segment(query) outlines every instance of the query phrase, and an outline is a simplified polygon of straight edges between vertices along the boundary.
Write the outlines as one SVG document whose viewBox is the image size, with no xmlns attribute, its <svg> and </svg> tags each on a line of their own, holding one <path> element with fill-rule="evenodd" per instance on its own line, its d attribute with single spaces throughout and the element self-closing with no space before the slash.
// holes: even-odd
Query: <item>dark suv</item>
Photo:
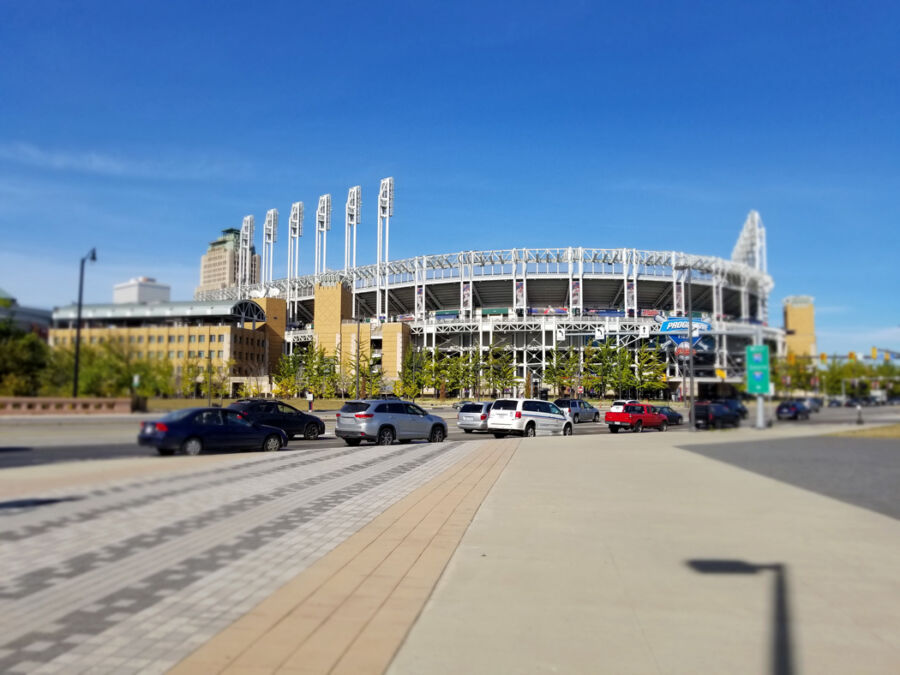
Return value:
<svg viewBox="0 0 900 675">
<path fill-rule="evenodd" d="M 697 428 L 712 428 L 719 429 L 729 426 L 740 427 L 741 417 L 739 413 L 720 403 L 712 402 L 700 402 L 695 404 L 694 409 L 694 423 Z"/>
<path fill-rule="evenodd" d="M 712 402 L 723 405 L 732 411 L 740 415 L 741 419 L 746 419 L 748 415 L 748 409 L 737 399 L 716 399 Z"/>
<path fill-rule="evenodd" d="M 307 440 L 315 440 L 325 432 L 325 424 L 320 418 L 298 410 L 289 405 L 276 400 L 264 399 L 241 399 L 231 404 L 229 408 L 237 410 L 252 422 L 275 427 L 282 429 L 289 438 L 300 436 Z"/>
</svg>

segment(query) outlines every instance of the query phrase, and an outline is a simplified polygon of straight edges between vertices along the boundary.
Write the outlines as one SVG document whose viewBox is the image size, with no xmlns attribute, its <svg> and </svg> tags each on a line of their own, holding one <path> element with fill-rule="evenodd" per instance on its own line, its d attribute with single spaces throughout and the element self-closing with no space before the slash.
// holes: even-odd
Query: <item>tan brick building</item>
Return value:
<svg viewBox="0 0 900 675">
<path fill-rule="evenodd" d="M 800 357 L 815 357 L 817 354 L 815 324 L 814 299 L 808 296 L 792 296 L 785 299 L 783 304 L 784 314 L 785 341 L 787 353 Z"/>
</svg>

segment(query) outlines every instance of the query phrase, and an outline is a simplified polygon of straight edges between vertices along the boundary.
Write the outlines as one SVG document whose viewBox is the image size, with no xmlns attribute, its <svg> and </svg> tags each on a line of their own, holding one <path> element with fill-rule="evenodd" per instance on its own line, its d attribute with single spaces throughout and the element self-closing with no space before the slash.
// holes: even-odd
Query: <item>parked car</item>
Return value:
<svg viewBox="0 0 900 675">
<path fill-rule="evenodd" d="M 669 425 L 680 425 L 683 421 L 683 415 L 668 406 L 653 407 L 655 411 L 665 416 Z"/>
<path fill-rule="evenodd" d="M 519 435 L 529 437 L 544 433 L 570 436 L 573 432 L 573 424 L 565 413 L 556 405 L 548 401 L 533 399 L 498 399 L 493 403 L 488 419 L 488 430 L 498 438 L 502 438 L 508 435 Z"/>
<path fill-rule="evenodd" d="M 609 412 L 622 412 L 626 404 L 637 404 L 640 402 L 636 400 L 614 400 L 611 405 Z"/>
<path fill-rule="evenodd" d="M 780 403 L 776 410 L 776 417 L 780 420 L 791 419 L 796 420 L 805 419 L 809 419 L 810 413 L 810 409 L 805 405 L 803 401 L 796 400 L 784 401 Z"/>
<path fill-rule="evenodd" d="M 288 443 L 287 435 L 279 428 L 252 422 L 236 410 L 204 407 L 176 410 L 157 420 L 142 422 L 137 441 L 141 445 L 156 447 L 160 455 L 173 455 L 177 450 L 189 455 L 196 455 L 203 451 L 216 449 L 276 451 Z"/>
<path fill-rule="evenodd" d="M 285 403 L 276 400 L 266 399 L 240 399 L 227 407 L 237 411 L 251 421 L 281 429 L 290 439 L 300 435 L 307 440 L 315 440 L 325 432 L 325 423 L 318 417 L 301 411 Z"/>
<path fill-rule="evenodd" d="M 396 440 L 407 442 L 414 439 L 425 439 L 431 442 L 442 442 L 447 436 L 447 424 L 441 417 L 429 414 L 417 405 L 407 401 L 385 401 L 380 399 L 348 400 L 336 415 L 336 436 L 343 438 L 348 446 L 357 446 L 364 440 L 383 445 L 390 445 Z"/>
<path fill-rule="evenodd" d="M 842 404 L 843 405 L 841 401 L 837 399 L 832 399 L 828 401 L 828 407 L 842 407 Z"/>
<path fill-rule="evenodd" d="M 457 426 L 466 433 L 472 433 L 475 431 L 488 432 L 488 418 L 493 402 L 487 402 L 475 403 L 469 402 L 460 406 L 457 418 Z"/>
<path fill-rule="evenodd" d="M 555 399 L 554 404 L 567 413 L 574 424 L 587 421 L 596 422 L 600 421 L 600 412 L 588 402 L 580 399 L 561 399 Z"/>
<path fill-rule="evenodd" d="M 844 407 L 856 407 L 862 405 L 862 403 L 859 399 L 853 398 L 848 398 L 844 403 Z"/>
<path fill-rule="evenodd" d="M 467 400 L 463 401 L 455 402 L 451 405 L 453 409 L 458 410 L 462 408 L 463 406 L 473 404 L 474 402 Z"/>
<path fill-rule="evenodd" d="M 724 405 L 734 412 L 738 413 L 742 419 L 746 419 L 748 415 L 748 409 L 744 406 L 742 402 L 737 399 L 716 399 L 712 402 Z"/>
<path fill-rule="evenodd" d="M 741 418 L 739 413 L 722 404 L 713 402 L 697 402 L 693 409 L 693 415 L 694 423 L 696 428 L 710 428 L 721 429 L 727 426 L 739 427 L 741 422 Z"/>
<path fill-rule="evenodd" d="M 611 410 L 605 414 L 604 422 L 608 425 L 610 432 L 616 433 L 621 429 L 629 429 L 637 433 L 642 432 L 644 428 L 656 428 L 660 431 L 667 431 L 668 421 L 665 415 L 656 412 L 654 407 L 648 404 L 630 403 L 624 406 L 622 412 L 615 412 Z"/>
<path fill-rule="evenodd" d="M 820 411 L 821 407 L 818 399 L 810 397 L 802 399 L 798 399 L 809 409 L 810 412 L 816 413 Z"/>
</svg>

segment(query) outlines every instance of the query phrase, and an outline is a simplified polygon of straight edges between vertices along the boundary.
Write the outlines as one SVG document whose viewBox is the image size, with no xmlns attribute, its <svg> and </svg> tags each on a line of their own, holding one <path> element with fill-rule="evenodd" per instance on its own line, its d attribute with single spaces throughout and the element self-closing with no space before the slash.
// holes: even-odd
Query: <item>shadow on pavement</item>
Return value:
<svg viewBox="0 0 900 675">
<path fill-rule="evenodd" d="M 27 498 L 0 502 L 0 510 L 7 509 L 14 509 L 31 508 L 56 504 L 65 502 L 80 501 L 83 497 L 74 496 L 72 497 L 50 498 Z"/>
<path fill-rule="evenodd" d="M 781 563 L 757 564 L 735 559 L 693 559 L 685 563 L 694 571 L 704 574 L 756 574 L 770 570 L 774 574 L 773 607 L 770 646 L 771 675 L 791 675 L 795 672 L 791 631 L 791 621 L 787 587 L 787 567 Z"/>
</svg>

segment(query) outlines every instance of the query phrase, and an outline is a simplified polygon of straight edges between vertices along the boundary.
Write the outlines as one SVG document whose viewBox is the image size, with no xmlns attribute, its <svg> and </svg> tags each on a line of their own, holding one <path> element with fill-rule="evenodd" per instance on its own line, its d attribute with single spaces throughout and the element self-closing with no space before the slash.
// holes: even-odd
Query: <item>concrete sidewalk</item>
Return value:
<svg viewBox="0 0 900 675">
<path fill-rule="evenodd" d="M 582 438 L 523 441 L 471 525 L 426 606 L 389 669 L 391 674 L 420 673 L 897 673 L 900 666 L 900 521 L 676 448 L 686 437 L 644 434 L 638 437 Z M 742 433 L 693 435 L 690 442 L 720 443 L 747 438 L 762 440 L 760 434 Z"/>
</svg>

